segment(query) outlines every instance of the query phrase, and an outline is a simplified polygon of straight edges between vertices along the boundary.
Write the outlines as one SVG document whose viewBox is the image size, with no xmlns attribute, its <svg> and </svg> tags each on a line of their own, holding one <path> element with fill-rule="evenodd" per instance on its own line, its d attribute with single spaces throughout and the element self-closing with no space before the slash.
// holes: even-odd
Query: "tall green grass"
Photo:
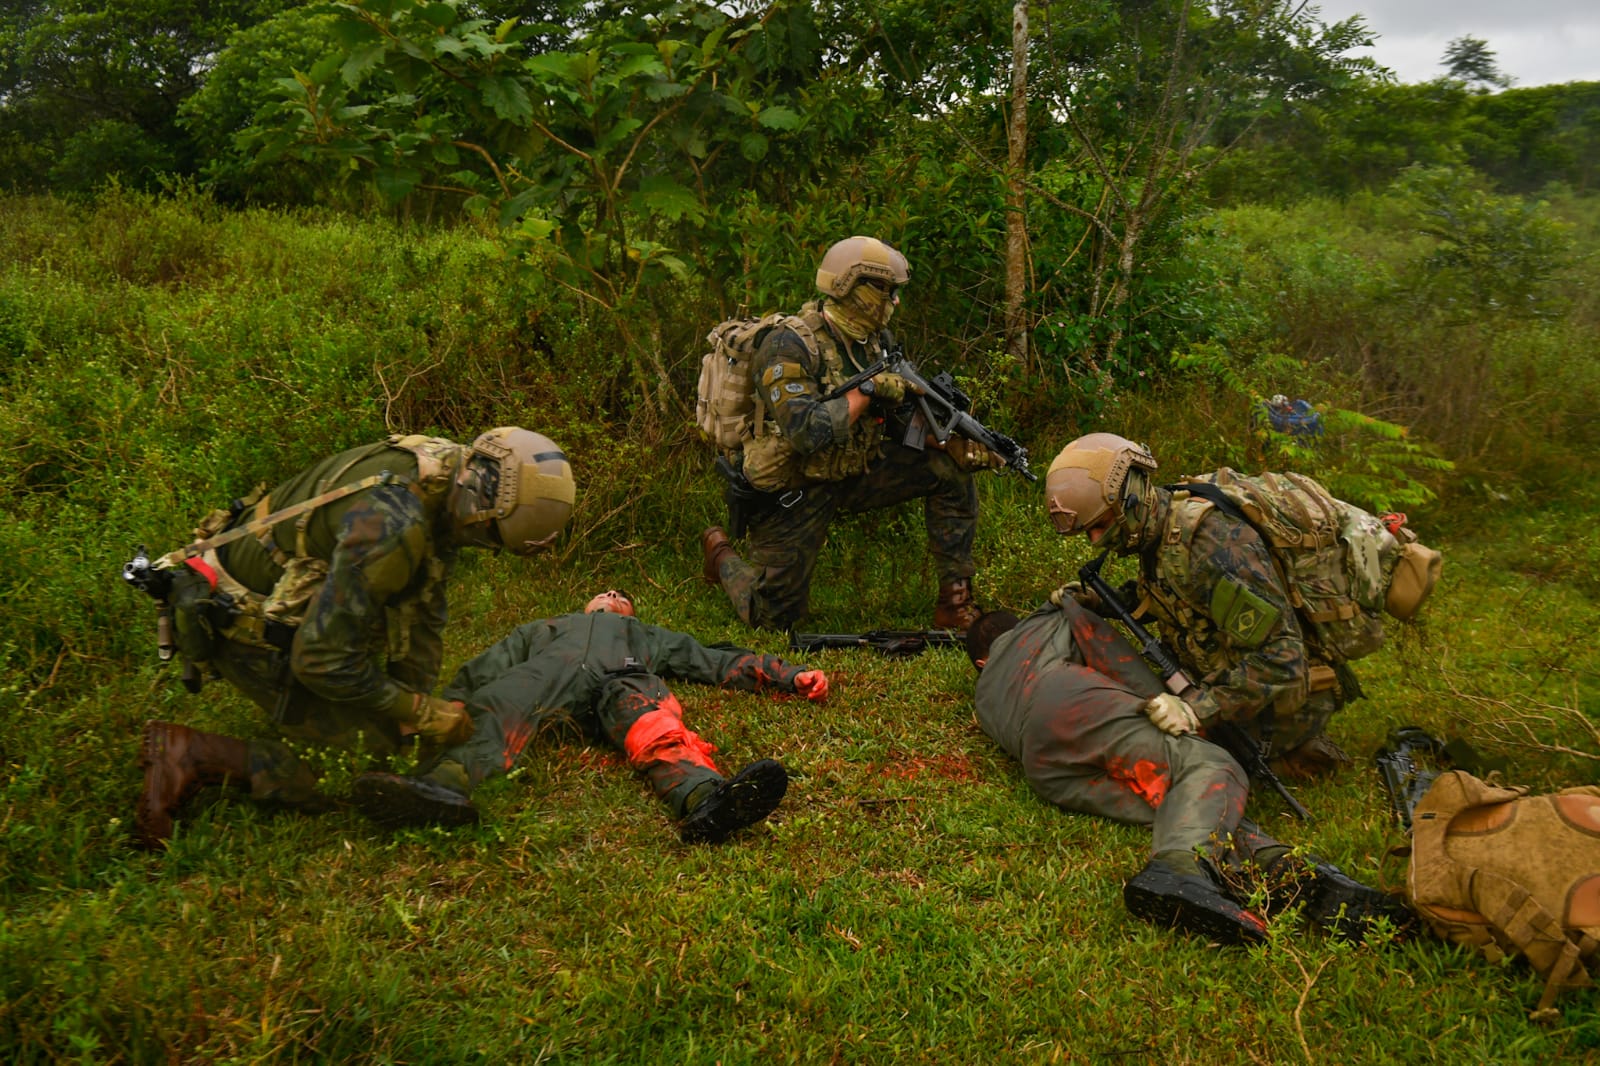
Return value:
<svg viewBox="0 0 1600 1066">
<path fill-rule="evenodd" d="M 255 710 L 223 684 L 189 697 L 154 660 L 149 605 L 119 584 L 118 569 L 135 544 L 178 545 L 196 514 L 325 453 L 400 428 L 464 436 L 509 421 L 548 431 L 572 453 L 583 493 L 573 532 L 555 555 L 530 561 L 467 555 L 453 588 L 447 669 L 526 619 L 575 609 L 595 587 L 624 584 L 649 621 L 781 653 L 782 637 L 746 630 L 700 577 L 695 536 L 722 508 L 686 433 L 646 438 L 629 428 L 626 397 L 607 391 L 606 328 L 500 259 L 493 242 L 471 232 L 427 233 L 330 216 L 216 212 L 203 202 L 115 196 L 81 209 L 39 200 L 0 203 L 0 441 L 0 598 L 0 1050 L 8 1062 L 1109 1062 L 1555 1062 L 1600 1057 L 1594 998 L 1572 995 L 1557 1026 L 1527 1023 L 1540 986 L 1530 973 L 1426 940 L 1385 950 L 1342 947 L 1283 924 L 1263 950 L 1221 950 L 1129 919 L 1119 884 L 1144 861 L 1147 833 L 1046 808 L 975 724 L 966 659 L 952 649 L 901 662 L 841 651 L 813 657 L 835 681 L 826 705 L 680 686 L 689 719 L 732 767 L 771 754 L 792 771 L 791 793 L 773 818 L 724 848 L 688 849 L 617 754 L 549 746 L 479 794 L 486 822 L 468 831 L 378 834 L 347 808 L 315 819 L 281 816 L 211 793 L 190 808 L 168 853 L 148 856 L 130 847 L 138 729 L 151 717 L 247 736 L 263 729 Z M 1445 579 L 1422 619 L 1358 669 L 1370 695 L 1334 723 L 1359 766 L 1299 793 L 1318 820 L 1294 825 L 1269 795 L 1251 802 L 1265 827 L 1371 881 L 1398 840 L 1367 759 L 1392 726 L 1412 721 L 1510 757 L 1514 779 L 1546 787 L 1595 780 L 1600 684 L 1593 644 L 1600 545 L 1590 496 L 1550 492 L 1539 510 L 1449 492 L 1412 519 L 1447 555 Z M 816 576 L 814 628 L 924 625 L 936 592 L 916 508 L 839 523 Z M 1074 572 L 1083 555 L 1043 523 L 1035 486 L 983 476 L 978 587 L 983 601 L 1024 610 Z M 1247 405 L 1238 393 L 1180 379 L 1114 406 L 1104 426 L 1149 439 L 1172 469 L 1246 463 Z M 1041 465 L 1078 429 L 1065 418 L 1024 427 Z M 324 769 L 335 792 L 365 763 L 332 755 Z"/>
</svg>

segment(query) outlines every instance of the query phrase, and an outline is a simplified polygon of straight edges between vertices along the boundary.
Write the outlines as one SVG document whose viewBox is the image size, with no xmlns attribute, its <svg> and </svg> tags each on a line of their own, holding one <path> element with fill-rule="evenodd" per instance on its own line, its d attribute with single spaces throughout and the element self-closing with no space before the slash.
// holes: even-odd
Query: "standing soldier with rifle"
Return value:
<svg viewBox="0 0 1600 1066">
<path fill-rule="evenodd" d="M 1376 918 L 1385 918 L 1397 932 L 1411 925 L 1411 914 L 1397 901 L 1344 875 L 1336 867 L 1303 858 L 1244 819 L 1249 779 L 1231 755 L 1191 730 L 1170 728 L 1156 708 L 1164 686 L 1110 623 L 1061 594 L 1023 621 L 999 610 L 982 615 L 967 632 L 967 652 L 980 673 L 975 692 L 976 713 L 985 732 L 1020 763 L 1030 785 L 1042 799 L 1064 809 L 1152 827 L 1153 839 L 1149 862 L 1123 886 L 1124 903 L 1134 917 L 1232 944 L 1255 944 L 1266 940 L 1266 919 L 1298 904 L 1303 918 L 1341 938 L 1362 941 Z"/>
<path fill-rule="evenodd" d="M 462 742 L 474 732 L 471 719 L 460 707 L 431 694 L 442 661 L 442 633 L 447 620 L 446 582 L 458 549 L 472 546 L 529 555 L 549 546 L 570 515 L 576 490 L 567 458 L 548 437 L 523 429 L 503 426 L 466 445 L 424 436 L 398 436 L 325 459 L 266 493 L 263 488 L 202 520 L 194 542 L 151 563 L 142 551 L 123 571 L 128 583 L 154 596 L 160 608 L 158 634 L 162 658 L 182 654 L 186 687 L 196 691 L 205 676 L 220 676 L 267 712 L 278 734 L 288 740 L 392 755 L 412 735 L 438 746 Z M 136 835 L 145 847 L 165 846 L 179 805 L 202 785 L 230 783 L 248 789 L 253 799 L 311 811 L 326 806 L 312 771 L 282 741 L 237 739 L 165 722 L 149 722 L 142 738 L 143 789 L 136 815 Z"/>
<path fill-rule="evenodd" d="M 929 544 L 940 577 L 933 623 L 936 628 L 962 630 L 979 615 L 971 587 L 978 498 L 971 472 L 1001 466 L 1006 460 L 978 442 L 957 434 L 942 443 L 907 445 L 894 422 L 896 409 L 915 396 L 915 387 L 897 372 L 877 372 L 841 390 L 895 346 L 887 326 L 910 274 L 905 256 L 880 240 L 857 235 L 829 247 L 815 276 L 823 298 L 809 303 L 784 326 L 771 329 L 761 341 L 751 365 L 756 407 L 754 437 L 742 446 L 742 470 L 732 471 L 746 494 L 768 501 L 748 514 L 748 559 L 739 557 L 720 525 L 703 532 L 704 580 L 725 590 L 739 616 L 750 625 L 788 630 L 807 614 L 810 582 L 829 526 L 837 513 L 872 510 L 922 498 Z"/>
</svg>

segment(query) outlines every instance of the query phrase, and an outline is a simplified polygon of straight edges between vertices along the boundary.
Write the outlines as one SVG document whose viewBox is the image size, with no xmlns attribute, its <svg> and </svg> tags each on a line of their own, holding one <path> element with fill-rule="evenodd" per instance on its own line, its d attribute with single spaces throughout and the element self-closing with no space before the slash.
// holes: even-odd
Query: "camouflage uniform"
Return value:
<svg viewBox="0 0 1600 1066">
<path fill-rule="evenodd" d="M 1141 609 L 1157 620 L 1184 667 L 1205 692 L 1191 703 L 1199 717 L 1236 722 L 1272 752 L 1289 751 L 1320 735 L 1343 701 L 1335 671 L 1309 648 L 1283 578 L 1263 538 L 1247 521 L 1233 517 L 1201 498 L 1181 492 L 1152 491 L 1153 511 L 1144 527 L 1147 539 L 1139 553 Z"/>
<path fill-rule="evenodd" d="M 416 695 L 430 692 L 438 678 L 447 613 L 445 582 L 456 553 L 446 538 L 445 492 L 425 492 L 417 486 L 418 458 L 405 448 L 369 447 L 334 455 L 273 489 L 266 499 L 271 512 L 386 470 L 395 476 L 391 483 L 376 485 L 314 509 L 301 532 L 294 517 L 217 549 L 225 574 L 260 596 L 271 596 L 284 572 L 285 553 L 303 534 L 306 558 L 327 562 L 326 576 L 311 587 L 303 618 L 286 650 L 226 629 L 211 663 L 218 673 L 269 714 L 281 735 L 296 742 L 391 754 L 402 745 L 401 721 L 409 721 Z M 317 805 L 314 776 L 283 742 L 253 740 L 248 743 L 252 798 L 296 805 Z M 247 508 L 232 524 L 244 524 L 254 516 Z"/>
<path fill-rule="evenodd" d="M 801 313 L 809 338 L 791 328 L 776 328 L 764 338 L 752 361 L 758 407 L 756 439 L 745 446 L 744 472 L 756 488 L 779 494 L 779 505 L 749 520 L 747 561 L 732 556 L 722 562 L 717 575 L 740 617 L 751 625 L 779 629 L 789 628 L 809 613 L 809 585 L 834 515 L 868 511 L 923 498 L 926 531 L 941 584 L 972 578 L 978 495 L 973 478 L 940 449 L 915 450 L 900 443 L 903 428 L 874 408 L 850 423 L 846 397 L 823 402 L 821 397 L 876 360 L 893 337 L 886 330 L 869 344 L 842 344 L 825 323 L 816 303 L 808 303 Z"/>
<path fill-rule="evenodd" d="M 1225 751 L 1193 734 L 1172 736 L 1155 727 L 1144 713 L 1145 704 L 1164 687 L 1129 644 L 1109 623 L 1069 599 L 1060 608 L 1050 603 L 995 640 L 976 686 L 975 703 L 984 731 L 1020 763 L 1031 786 L 1042 799 L 1061 808 L 1153 828 L 1152 854 L 1199 851 L 1219 867 L 1235 865 L 1266 847 L 1281 847 L 1242 819 L 1248 794 L 1248 778 Z"/>
<path fill-rule="evenodd" d="M 796 677 L 808 669 L 765 654 L 704 647 L 691 637 L 607 611 L 569 614 L 526 624 L 460 668 L 444 691 L 445 698 L 465 703 L 476 724 L 471 740 L 442 752 L 425 775 L 459 791 L 468 791 L 491 775 L 510 771 L 537 737 L 578 736 L 589 742 L 605 741 L 626 754 L 631 765 L 647 776 L 654 792 L 678 818 L 685 814 L 685 801 L 698 785 L 724 779 L 710 756 L 717 749 L 683 726 L 683 708 L 663 682 L 670 678 L 748 691 L 770 688 L 793 693 Z"/>
</svg>

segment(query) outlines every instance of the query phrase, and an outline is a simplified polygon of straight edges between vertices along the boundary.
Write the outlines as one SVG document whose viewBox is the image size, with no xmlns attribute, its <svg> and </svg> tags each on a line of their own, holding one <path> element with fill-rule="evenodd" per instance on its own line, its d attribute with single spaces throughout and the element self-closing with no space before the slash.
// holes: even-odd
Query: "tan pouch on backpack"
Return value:
<svg viewBox="0 0 1600 1066">
<path fill-rule="evenodd" d="M 1414 810 L 1406 895 L 1430 928 L 1444 939 L 1474 947 L 1492 961 L 1521 954 L 1547 981 L 1532 1020 L 1549 1022 L 1559 1016 L 1552 1006 L 1560 990 L 1593 986 L 1590 970 L 1600 949 L 1600 787 L 1582 787 L 1531 797 L 1526 788 L 1493 786 L 1461 770 L 1442 773 Z"/>
<path fill-rule="evenodd" d="M 1431 593 L 1442 571 L 1442 557 L 1440 552 L 1413 540 L 1402 546 L 1385 599 L 1385 612 L 1400 621 L 1407 621 L 1412 617 Z"/>
</svg>

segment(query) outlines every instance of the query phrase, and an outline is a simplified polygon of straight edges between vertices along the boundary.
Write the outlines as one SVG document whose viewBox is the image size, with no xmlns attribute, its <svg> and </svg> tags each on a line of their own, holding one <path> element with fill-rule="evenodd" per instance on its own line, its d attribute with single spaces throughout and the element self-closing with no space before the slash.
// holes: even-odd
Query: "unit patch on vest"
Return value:
<svg viewBox="0 0 1600 1066">
<path fill-rule="evenodd" d="M 1246 647 L 1257 647 L 1264 641 L 1279 619 L 1278 609 L 1241 584 L 1231 579 L 1225 579 L 1215 586 L 1210 605 L 1210 613 L 1218 626 L 1235 644 Z"/>
</svg>

